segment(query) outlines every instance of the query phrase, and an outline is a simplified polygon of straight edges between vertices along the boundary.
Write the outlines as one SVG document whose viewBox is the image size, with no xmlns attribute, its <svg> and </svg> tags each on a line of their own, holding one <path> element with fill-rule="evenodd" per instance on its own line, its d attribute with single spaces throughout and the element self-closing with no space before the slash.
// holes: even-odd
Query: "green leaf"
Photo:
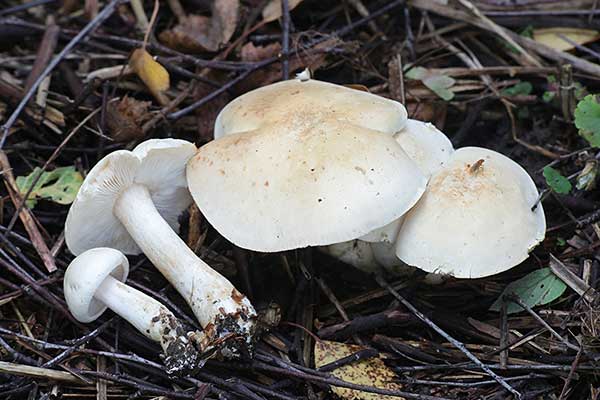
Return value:
<svg viewBox="0 0 600 400">
<path fill-rule="evenodd" d="M 500 311 L 503 299 L 505 295 L 517 295 L 524 303 L 530 307 L 547 304 L 555 300 L 561 296 L 566 289 L 565 283 L 558 277 L 554 274 L 550 268 L 544 268 L 532 272 L 520 279 L 508 285 L 504 290 L 500 297 L 494 302 L 490 308 L 491 311 Z M 506 299 L 507 303 L 507 314 L 514 314 L 525 310 L 518 304 Z"/>
<path fill-rule="evenodd" d="M 38 199 L 48 199 L 60 204 L 72 204 L 83 181 L 81 174 L 72 166 L 68 167 L 63 167 L 47 172 L 42 172 L 41 168 L 37 167 L 26 177 L 21 176 L 16 178 L 16 183 L 21 195 L 25 195 L 41 172 L 41 175 L 35 184 L 30 194 L 26 203 L 29 208 L 35 207 Z"/>
<path fill-rule="evenodd" d="M 420 80 L 424 78 L 428 75 L 428 72 L 426 68 L 419 66 L 418 66 L 410 68 L 407 72 L 404 73 L 404 77 L 408 79 L 415 80 Z"/>
<path fill-rule="evenodd" d="M 545 178 L 547 185 L 555 192 L 561 194 L 567 194 L 572 190 L 572 185 L 568 179 L 562 175 L 555 169 L 549 166 L 548 166 L 543 169 L 543 175 Z"/>
<path fill-rule="evenodd" d="M 501 94 L 507 96 L 530 95 L 533 89 L 533 85 L 529 82 L 519 82 L 513 86 L 506 88 L 501 91 Z"/>
<path fill-rule="evenodd" d="M 545 91 L 543 94 L 542 99 L 544 102 L 549 103 L 556 97 L 556 92 L 549 91 Z"/>
<path fill-rule="evenodd" d="M 519 34 L 520 36 L 525 37 L 532 39 L 533 38 L 534 28 L 532 25 L 527 25 Z"/>
<path fill-rule="evenodd" d="M 423 84 L 431 90 L 437 95 L 441 98 L 446 101 L 450 101 L 454 97 L 454 93 L 450 89 L 455 83 L 454 79 L 450 77 L 442 75 L 434 75 L 426 78 L 422 80 Z"/>
<path fill-rule="evenodd" d="M 565 239 L 561 237 L 557 237 L 556 240 L 556 244 L 561 247 L 567 246 L 566 245 L 567 243 Z"/>
<path fill-rule="evenodd" d="M 576 126 L 579 130 L 580 135 L 586 139 L 592 147 L 600 147 L 600 105 L 597 100 L 595 95 L 587 95 L 578 103 L 574 113 L 575 121 L 574 120 Z"/>
</svg>

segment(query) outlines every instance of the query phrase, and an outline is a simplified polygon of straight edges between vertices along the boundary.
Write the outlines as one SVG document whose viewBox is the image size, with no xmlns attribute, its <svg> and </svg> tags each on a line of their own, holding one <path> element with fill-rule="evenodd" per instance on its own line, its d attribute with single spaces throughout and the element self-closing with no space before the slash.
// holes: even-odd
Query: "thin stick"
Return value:
<svg viewBox="0 0 600 400">
<path fill-rule="evenodd" d="M 281 0 L 282 14 L 282 49 L 281 53 L 282 59 L 282 80 L 289 80 L 289 47 L 290 25 L 291 21 L 289 4 L 288 0 Z"/>
<path fill-rule="evenodd" d="M 8 136 L 10 129 L 16 121 L 18 117 L 25 107 L 44 79 L 81 40 L 102 23 L 112 14 L 115 9 L 123 0 L 110 0 L 112 1 L 70 41 L 56 57 L 50 62 L 46 68 L 38 77 L 24 96 L 16 108 L 5 123 L 0 129 L 1 134 L 0 141 L 0 149 L 2 149 Z"/>
<path fill-rule="evenodd" d="M 522 395 L 505 381 L 502 377 L 493 372 L 489 367 L 484 364 L 461 343 L 448 334 L 418 310 L 395 290 L 380 276 L 376 276 L 376 280 L 381 286 L 385 288 L 418 318 L 432 329 L 442 336 L 457 348 L 504 388 L 514 395 L 517 399 L 521 399 Z"/>
</svg>

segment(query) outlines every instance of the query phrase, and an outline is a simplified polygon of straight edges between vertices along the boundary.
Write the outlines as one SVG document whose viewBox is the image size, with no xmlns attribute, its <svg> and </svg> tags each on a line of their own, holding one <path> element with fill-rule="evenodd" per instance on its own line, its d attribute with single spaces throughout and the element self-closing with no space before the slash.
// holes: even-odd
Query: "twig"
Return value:
<svg viewBox="0 0 600 400">
<path fill-rule="evenodd" d="M 46 161 L 38 173 L 33 180 L 30 186 L 17 204 L 15 202 L 16 211 L 2 235 L 4 237 L 10 234 L 16 222 L 17 216 L 21 215 L 22 211 L 30 211 L 25 208 L 27 199 L 44 172 L 48 167 L 56 158 L 60 152 L 79 130 L 93 117 L 102 109 L 100 107 L 90 113 L 67 135 Z M 4 164 L 3 157 L 8 161 L 3 152 L 0 155 L 0 160 L 2 164 Z M 35 244 L 33 237 L 31 241 Z M 40 256 L 44 259 L 42 255 Z"/>
<path fill-rule="evenodd" d="M 582 349 L 578 346 L 574 345 L 564 338 L 557 332 L 545 321 L 534 311 L 525 303 L 522 300 L 518 295 L 507 295 L 509 300 L 514 302 L 518 304 L 524 309 L 535 319 L 547 330 L 554 336 L 558 339 L 567 347 L 578 352 Z"/>
<path fill-rule="evenodd" d="M 11 128 L 24 108 L 43 80 L 81 40 L 102 23 L 112 14 L 115 9 L 123 0 L 111 0 L 105 8 L 76 35 L 48 65 L 32 85 L 30 89 L 26 93 L 16 108 L 4 124 L 0 128 L 0 150 L 4 147 L 5 142 Z"/>
<path fill-rule="evenodd" d="M 289 4 L 288 0 L 281 0 L 282 14 L 282 48 L 281 52 L 282 60 L 282 80 L 289 80 L 289 47 L 290 25 L 291 21 Z"/>
<path fill-rule="evenodd" d="M 26 196 L 21 196 L 13 174 L 11 166 L 7 156 L 1 149 L 0 152 L 0 168 L 7 190 L 16 210 L 12 217 L 11 222 L 4 233 L 2 233 L 3 238 L 7 237 L 15 223 L 20 218 L 31 240 L 33 245 L 43 262 L 48 272 L 51 273 L 57 270 L 54 258 L 51 253 L 40 232 L 34 218 L 29 209 L 23 207 L 26 201 Z M 33 184 L 29 191 L 32 192 Z"/>
<path fill-rule="evenodd" d="M 492 371 L 489 367 L 484 364 L 464 346 L 464 344 L 455 339 L 444 331 L 438 326 L 419 311 L 410 303 L 405 299 L 395 290 L 380 276 L 376 276 L 376 280 L 381 286 L 385 288 L 395 297 L 417 317 L 432 329 L 442 336 L 451 343 L 484 371 L 504 388 L 514 395 L 518 400 L 522 397 L 520 393 L 507 383 L 503 378 Z"/>
<path fill-rule="evenodd" d="M 44 378 L 52 380 L 70 382 L 68 383 L 80 384 L 84 383 L 74 375 L 68 372 L 60 371 L 44 368 L 23 365 L 2 361 L 0 361 L 0 371 L 1 373 L 40 378 Z"/>
</svg>

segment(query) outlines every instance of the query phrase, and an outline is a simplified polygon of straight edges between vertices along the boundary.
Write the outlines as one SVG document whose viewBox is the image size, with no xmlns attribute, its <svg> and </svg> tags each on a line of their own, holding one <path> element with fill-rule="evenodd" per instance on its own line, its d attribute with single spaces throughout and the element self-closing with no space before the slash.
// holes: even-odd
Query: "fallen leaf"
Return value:
<svg viewBox="0 0 600 400">
<path fill-rule="evenodd" d="M 346 382 L 390 390 L 401 390 L 401 386 L 393 382 L 396 377 L 395 373 L 391 369 L 386 366 L 381 358 L 375 357 L 344 365 L 332 371 L 332 375 Z M 315 366 L 318 368 L 331 363 L 365 349 L 365 347 L 321 340 L 315 343 L 314 350 Z M 344 388 L 335 386 L 332 386 L 332 391 L 339 397 L 349 400 L 376 400 L 380 399 L 393 400 L 402 400 L 402 397 L 397 397 L 387 396 Z"/>
<path fill-rule="evenodd" d="M 587 95 L 578 103 L 574 112 L 574 121 L 575 125 L 579 130 L 579 134 L 588 141 L 591 146 L 596 148 L 600 147 L 600 103 L 595 95 Z"/>
<path fill-rule="evenodd" d="M 81 174 L 73 166 L 56 168 L 52 171 L 44 171 L 38 179 L 28 197 L 26 204 L 29 208 L 35 207 L 38 199 L 47 199 L 63 205 L 72 204 L 83 181 Z M 24 196 L 37 178 L 41 171 L 41 168 L 37 167 L 26 177 L 21 176 L 16 178 L 16 184 L 21 195 Z"/>
<path fill-rule="evenodd" d="M 555 192 L 561 194 L 567 194 L 571 191 L 572 185 L 569 180 L 565 177 L 558 171 L 550 166 L 546 166 L 543 170 L 543 175 L 545 179 L 548 186 Z"/>
<path fill-rule="evenodd" d="M 334 38 L 325 41 L 315 46 L 312 51 L 303 53 L 295 51 L 289 60 L 289 65 L 290 77 L 296 71 L 302 70 L 307 68 L 312 71 L 318 70 L 324 64 L 328 53 L 319 50 L 334 48 L 341 48 L 342 46 L 349 51 L 353 48 L 353 44 L 345 44 L 338 39 Z M 252 73 L 237 86 L 238 93 L 244 93 L 253 89 L 273 83 L 280 80 L 282 75 L 281 62 L 276 62 L 264 68 L 258 69 Z"/>
<path fill-rule="evenodd" d="M 598 163 L 595 159 L 587 161 L 583 169 L 578 176 L 576 185 L 577 189 L 589 191 L 595 188 L 598 171 Z"/>
<path fill-rule="evenodd" d="M 510 87 L 501 90 L 501 94 L 507 96 L 513 96 L 526 95 L 530 95 L 533 89 L 533 85 L 529 82 L 520 82 Z"/>
<path fill-rule="evenodd" d="M 161 32 L 158 38 L 168 46 L 181 51 L 192 52 L 198 52 L 207 51 L 214 52 L 220 49 L 224 45 L 228 43 L 235 31 L 238 23 L 240 7 L 239 0 L 215 0 L 212 4 L 212 13 L 210 17 L 195 15 L 190 15 L 183 19 L 175 28 Z"/>
<path fill-rule="evenodd" d="M 509 284 L 504 290 L 499 298 L 494 302 L 490 308 L 493 311 L 500 311 L 504 295 L 516 294 L 524 303 L 530 307 L 547 304 L 555 300 L 561 296 L 566 289 L 565 283 L 548 268 L 544 268 L 532 272 L 526 275 L 522 278 Z M 525 310 L 520 305 L 507 299 L 507 313 L 511 314 L 520 312 Z"/>
<path fill-rule="evenodd" d="M 251 42 L 249 42 L 243 46 L 240 51 L 240 57 L 242 61 L 249 62 L 255 62 L 270 58 L 277 55 L 281 50 L 281 44 L 278 42 L 272 43 L 265 46 L 256 46 Z"/>
<path fill-rule="evenodd" d="M 278 19 L 282 16 L 282 4 L 281 0 L 270 0 L 268 4 L 263 8 L 262 14 L 263 22 L 267 23 L 274 21 Z M 289 10 L 291 11 L 300 4 L 303 0 L 288 0 Z"/>
<path fill-rule="evenodd" d="M 144 83 L 155 98 L 163 106 L 169 103 L 169 100 L 165 93 L 169 89 L 170 83 L 170 79 L 168 71 L 151 56 L 145 49 L 140 48 L 133 51 L 129 61 L 130 66 Z"/>
<path fill-rule="evenodd" d="M 548 46 L 556 50 L 563 51 L 568 51 L 575 48 L 574 44 L 581 45 L 592 42 L 600 38 L 600 33 L 597 31 L 589 29 L 585 29 L 564 27 L 552 27 L 552 28 L 533 29 L 533 38 L 535 41 Z"/>
<path fill-rule="evenodd" d="M 106 123 L 111 137 L 118 142 L 140 139 L 144 137 L 144 133 L 142 127 L 143 123 L 149 118 L 148 109 L 152 102 L 140 101 L 126 96 L 119 101 L 115 102 L 109 102 L 106 109 Z"/>
<path fill-rule="evenodd" d="M 356 90 L 365 92 L 370 93 L 370 91 L 368 87 L 364 85 L 360 84 L 344 84 L 343 86 Z"/>
<path fill-rule="evenodd" d="M 434 73 L 423 67 L 417 66 L 409 69 L 404 75 L 407 79 L 419 80 L 429 89 L 444 100 L 449 101 L 454 97 L 454 92 L 450 89 L 455 85 L 456 81 L 451 77 Z"/>
</svg>

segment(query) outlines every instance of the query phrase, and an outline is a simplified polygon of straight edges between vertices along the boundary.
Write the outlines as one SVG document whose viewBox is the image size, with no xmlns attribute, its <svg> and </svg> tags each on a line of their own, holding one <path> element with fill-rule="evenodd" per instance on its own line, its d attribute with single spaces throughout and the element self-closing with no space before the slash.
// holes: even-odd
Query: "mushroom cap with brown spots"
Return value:
<svg viewBox="0 0 600 400">
<path fill-rule="evenodd" d="M 354 239 L 388 223 L 402 215 L 415 204 L 425 189 L 427 180 L 394 139 L 393 134 L 404 125 L 406 114 L 402 105 L 370 94 L 316 81 L 291 81 L 277 84 L 251 92 L 235 100 L 224 109 L 215 129 L 218 139 L 202 147 L 188 163 L 187 176 L 190 192 L 208 221 L 226 238 L 241 247 L 257 251 L 272 252 L 318 245 L 325 245 Z M 364 107 L 355 107 L 355 114 L 347 112 L 353 96 L 367 96 Z"/>
<path fill-rule="evenodd" d="M 496 274 L 512 268 L 526 259 L 530 251 L 544 239 L 546 226 L 545 216 L 541 204 L 531 210 L 539 195 L 536 186 L 525 170 L 510 158 L 488 149 L 473 147 L 466 147 L 455 151 L 442 169 L 433 175 L 423 196 L 412 210 L 405 215 L 396 243 L 396 254 L 403 261 L 426 271 L 451 275 L 458 278 L 478 278 Z"/>
</svg>

